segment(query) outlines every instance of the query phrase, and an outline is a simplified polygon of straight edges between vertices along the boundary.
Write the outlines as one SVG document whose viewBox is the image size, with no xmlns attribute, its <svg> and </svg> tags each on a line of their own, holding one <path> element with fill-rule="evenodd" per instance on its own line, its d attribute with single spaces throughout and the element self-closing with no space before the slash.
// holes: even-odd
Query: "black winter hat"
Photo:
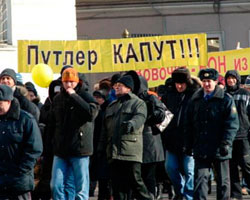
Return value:
<svg viewBox="0 0 250 200">
<path fill-rule="evenodd" d="M 219 75 L 218 71 L 212 68 L 207 68 L 205 69 L 201 69 L 198 75 L 198 76 L 202 82 L 203 79 L 210 79 L 215 81 L 218 80 Z"/>
<path fill-rule="evenodd" d="M 93 96 L 95 96 L 103 98 L 105 100 L 107 100 L 108 96 L 108 91 L 106 90 L 97 90 L 93 92 Z"/>
<path fill-rule="evenodd" d="M 74 68 L 70 65 L 66 65 L 62 67 L 60 73 L 62 77 L 62 75 L 63 71 L 69 68 Z"/>
<path fill-rule="evenodd" d="M 139 76 L 136 71 L 132 70 L 128 71 L 125 75 L 130 75 L 132 77 L 134 85 L 134 87 L 132 91 L 134 94 L 138 95 L 139 91 L 141 88 L 141 78 L 140 80 Z"/>
<path fill-rule="evenodd" d="M 4 76 L 8 76 L 12 78 L 14 81 L 16 85 L 17 82 L 16 73 L 13 69 L 7 68 L 5 69 L 1 72 L 0 77 L 1 78 Z"/>
<path fill-rule="evenodd" d="M 25 85 L 26 89 L 29 91 L 33 92 L 36 97 L 37 97 L 38 93 L 37 95 L 37 91 L 33 83 L 31 82 L 26 82 Z"/>
<path fill-rule="evenodd" d="M 181 67 L 176 69 L 175 69 L 172 74 L 172 81 L 175 83 L 190 83 L 191 81 L 191 77 L 190 72 L 187 68 Z"/>
<path fill-rule="evenodd" d="M 11 102 L 14 98 L 13 96 L 13 92 L 12 90 L 9 86 L 1 84 L 0 87 L 0 101 L 5 101 L 10 100 Z"/>
<path fill-rule="evenodd" d="M 132 92 L 134 88 L 134 83 L 133 79 L 131 75 L 125 75 L 123 76 L 119 79 L 117 80 L 117 84 L 119 82 L 123 84 L 127 87 L 131 89 Z"/>
<path fill-rule="evenodd" d="M 111 86 L 113 86 L 117 81 L 117 80 L 121 78 L 121 74 L 118 73 L 114 74 L 111 78 Z"/>
</svg>

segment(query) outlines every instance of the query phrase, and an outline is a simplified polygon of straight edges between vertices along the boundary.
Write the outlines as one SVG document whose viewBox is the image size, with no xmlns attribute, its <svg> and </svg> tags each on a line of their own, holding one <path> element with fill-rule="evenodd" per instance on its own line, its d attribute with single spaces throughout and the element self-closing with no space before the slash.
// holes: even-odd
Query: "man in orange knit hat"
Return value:
<svg viewBox="0 0 250 200">
<path fill-rule="evenodd" d="M 50 124 L 51 129 L 54 134 L 54 156 L 52 172 L 51 185 L 53 199 L 58 199 L 62 200 L 67 199 L 75 199 L 88 200 L 89 196 L 89 173 L 88 169 L 89 161 L 89 157 L 93 152 L 93 130 L 94 120 L 98 112 L 98 107 L 96 102 L 92 96 L 85 90 L 81 81 L 79 81 L 78 72 L 73 68 L 66 68 L 62 74 L 62 82 L 63 88 L 59 94 L 54 99 L 52 106 L 51 125 Z"/>
</svg>

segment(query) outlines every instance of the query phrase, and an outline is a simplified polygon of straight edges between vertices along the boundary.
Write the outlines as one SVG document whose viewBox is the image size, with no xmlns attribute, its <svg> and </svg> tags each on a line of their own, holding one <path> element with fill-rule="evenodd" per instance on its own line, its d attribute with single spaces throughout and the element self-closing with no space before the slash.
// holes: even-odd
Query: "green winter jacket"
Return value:
<svg viewBox="0 0 250 200">
<path fill-rule="evenodd" d="M 133 161 L 138 162 L 142 162 L 143 144 L 142 133 L 144 126 L 146 120 L 147 112 L 146 104 L 140 99 L 132 93 L 128 93 L 128 94 L 118 99 L 113 102 L 107 107 L 104 119 L 104 128 L 101 137 L 101 141 L 98 149 L 101 150 L 106 147 L 107 157 L 109 162 L 115 159 L 120 160 Z M 126 122 L 131 123 L 133 128 L 131 132 L 127 132 L 127 126 Z"/>
</svg>

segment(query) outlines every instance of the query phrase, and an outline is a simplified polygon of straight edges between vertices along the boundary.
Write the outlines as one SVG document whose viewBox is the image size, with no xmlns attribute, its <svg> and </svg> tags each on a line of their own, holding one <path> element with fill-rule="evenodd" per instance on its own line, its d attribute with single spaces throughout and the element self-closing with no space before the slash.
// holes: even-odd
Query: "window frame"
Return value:
<svg viewBox="0 0 250 200">
<path fill-rule="evenodd" d="M 11 0 L 0 0 L 0 44 L 5 44 L 12 45 L 11 28 Z M 5 3 L 5 7 L 3 11 L 2 8 L 4 5 Z M 2 27 L 5 26 L 7 27 Z M 3 15 L 3 19 L 2 17 Z"/>
<path fill-rule="evenodd" d="M 225 49 L 224 46 L 224 33 L 222 32 L 218 32 L 214 33 L 207 33 L 207 41 L 210 39 L 214 38 L 218 38 L 219 40 L 219 50 L 217 51 L 223 51 Z"/>
</svg>

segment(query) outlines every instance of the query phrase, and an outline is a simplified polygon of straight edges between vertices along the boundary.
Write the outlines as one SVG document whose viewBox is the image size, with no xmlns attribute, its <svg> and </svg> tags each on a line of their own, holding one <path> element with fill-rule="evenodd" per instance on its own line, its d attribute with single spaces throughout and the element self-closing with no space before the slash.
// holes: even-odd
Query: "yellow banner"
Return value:
<svg viewBox="0 0 250 200">
<path fill-rule="evenodd" d="M 63 65 L 71 65 L 80 72 L 87 73 L 109 72 L 135 70 L 158 68 L 173 66 L 198 66 L 207 64 L 207 45 L 206 34 L 187 34 L 185 35 L 159 36 L 155 37 L 130 38 L 118 39 L 96 40 L 72 41 L 36 41 L 24 40 L 18 41 L 18 72 L 22 72 L 24 73 L 31 72 L 33 66 L 39 63 L 43 63 L 47 64 L 52 68 L 54 73 L 59 73 Z"/>
<path fill-rule="evenodd" d="M 208 61 L 207 66 L 211 68 L 215 68 L 220 74 L 224 76 L 227 71 L 230 70 L 237 70 L 240 74 L 241 75 L 249 75 L 250 73 L 250 48 L 244 48 L 246 49 L 233 50 L 229 51 L 215 52 L 208 53 Z M 148 81 L 149 87 L 155 87 L 159 85 L 164 84 L 166 79 L 170 77 L 171 77 L 171 73 L 178 67 L 164 67 L 160 68 L 157 68 L 141 70 L 137 70 L 137 73 L 145 77 Z M 202 65 L 198 67 L 196 66 L 188 66 L 189 69 L 191 73 L 192 74 L 196 76 L 198 75 L 199 70 L 206 67 L 206 65 Z"/>
</svg>

